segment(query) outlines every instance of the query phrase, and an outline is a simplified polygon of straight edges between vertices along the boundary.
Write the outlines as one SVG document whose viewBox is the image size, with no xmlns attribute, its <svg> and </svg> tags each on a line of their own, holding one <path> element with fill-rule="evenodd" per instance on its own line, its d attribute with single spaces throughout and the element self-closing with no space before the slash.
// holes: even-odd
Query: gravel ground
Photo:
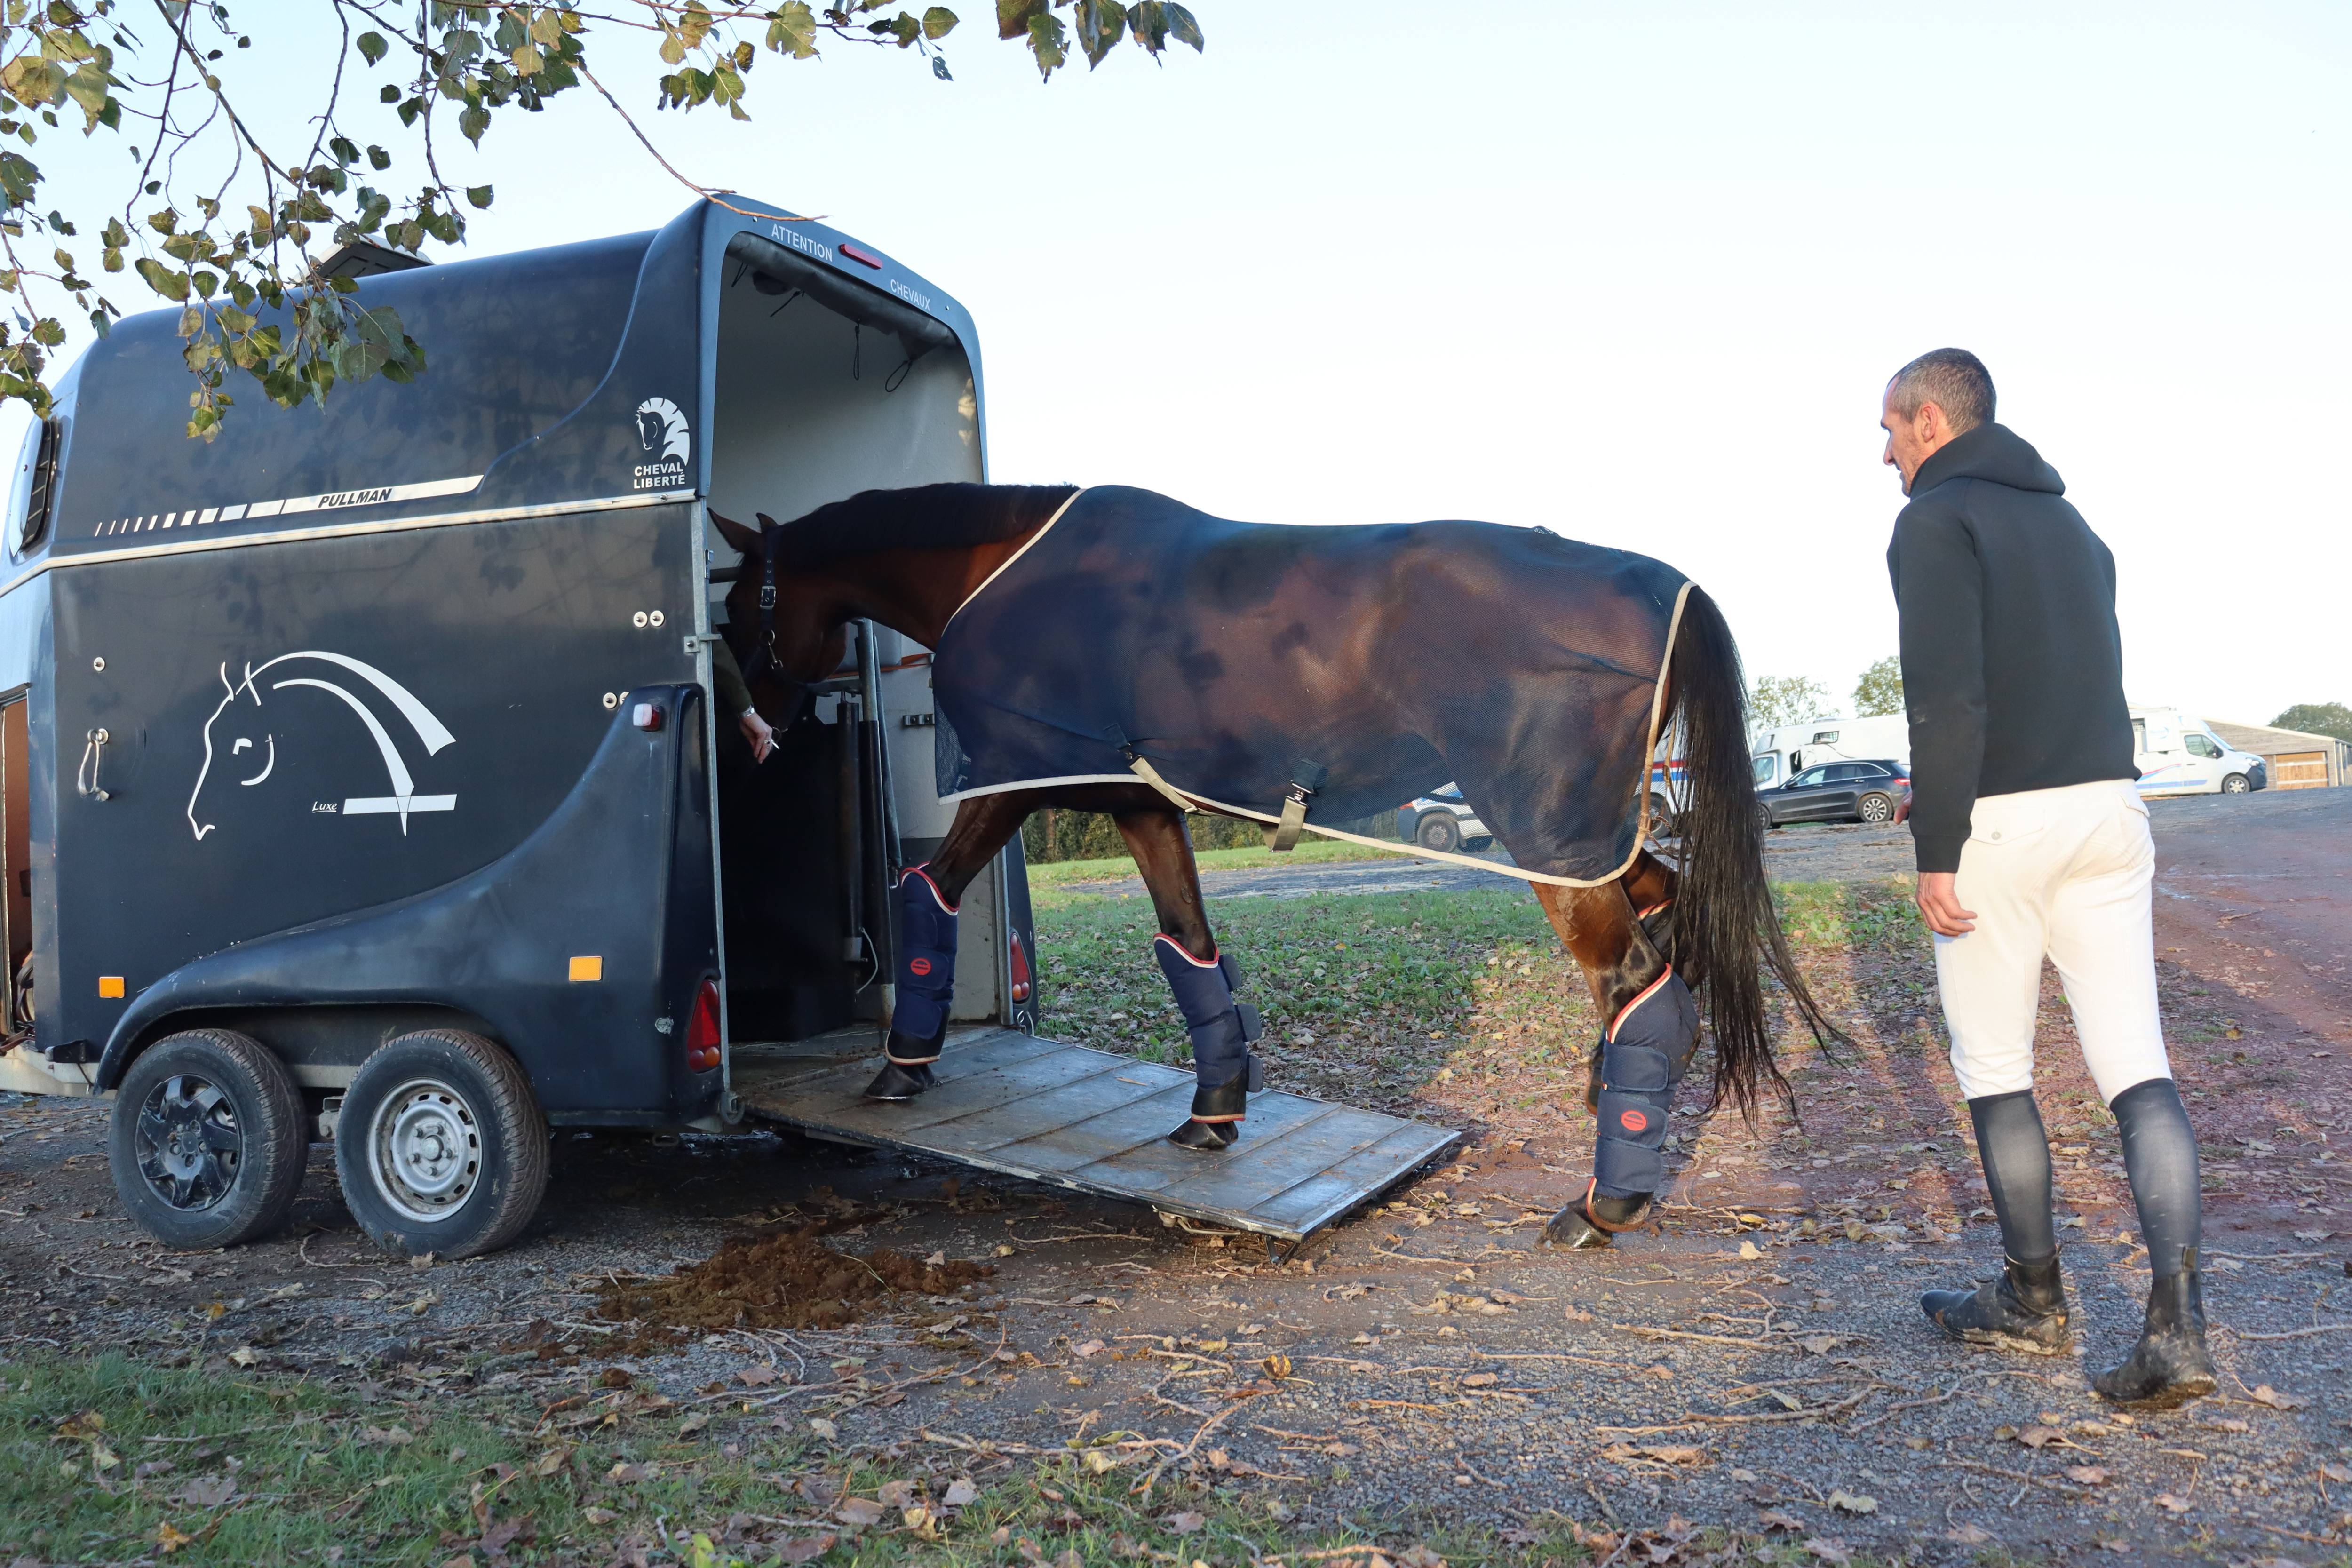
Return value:
<svg viewBox="0 0 2352 1568">
<path fill-rule="evenodd" d="M 2128 1348 L 2146 1281 L 2110 1124 L 2095 1103 L 2054 986 L 2045 995 L 2042 1101 L 2053 1131 L 2082 1349 L 2047 1361 L 1947 1344 L 1918 1316 L 1917 1291 L 1988 1274 L 1999 1261 L 1917 944 L 1803 944 L 1808 970 L 1855 1040 L 1834 1062 L 1806 1046 L 1786 1050 L 1805 1123 L 1677 1108 L 1675 1171 L 1660 1225 L 1598 1255 L 1543 1250 L 1540 1221 L 1584 1183 L 1591 1124 L 1554 1103 L 1518 1104 L 1510 1064 L 1466 1048 L 1418 1109 L 1476 1133 L 1468 1154 L 1275 1266 L 1255 1244 L 1163 1227 L 1150 1213 L 785 1138 L 565 1137 L 547 1204 L 525 1243 L 497 1258 L 419 1269 L 373 1252 L 342 1211 L 325 1147 L 288 1236 L 228 1253 L 169 1256 L 122 1220 L 104 1169 L 104 1107 L 56 1100 L 0 1104 L 0 1347 L 79 1354 L 116 1347 L 161 1360 L 302 1373 L 411 1401 L 523 1389 L 554 1399 L 595 1373 L 505 1351 L 537 1319 L 593 1349 L 586 1289 L 610 1274 L 689 1264 L 747 1226 L 868 1206 L 879 1215 L 833 1241 L 985 1260 L 999 1272 L 962 1300 L 830 1332 L 716 1336 L 682 1353 L 619 1361 L 675 1396 L 772 1357 L 794 1378 L 732 1428 L 828 1413 L 844 1448 L 971 1466 L 1115 1428 L 1197 1443 L 1157 1494 L 1214 1487 L 1322 1519 L 1485 1522 L 1507 1531 L 1555 1510 L 1593 1528 L 1727 1525 L 1814 1562 L 1867 1550 L 1934 1562 L 2077 1560 L 2341 1563 L 2352 1521 L 2352 1314 L 2345 1311 L 2352 1194 L 2329 1139 L 2352 1129 L 2352 984 L 2345 979 L 2352 792 L 2158 804 L 2162 987 L 2176 1058 L 2206 1153 L 2210 1295 L 2223 1394 L 2174 1414 L 2120 1419 L 2087 1393 L 2086 1374 Z M 1901 830 L 1808 828 L 1772 835 L 1776 875 L 1872 884 L 1908 863 Z"/>
</svg>

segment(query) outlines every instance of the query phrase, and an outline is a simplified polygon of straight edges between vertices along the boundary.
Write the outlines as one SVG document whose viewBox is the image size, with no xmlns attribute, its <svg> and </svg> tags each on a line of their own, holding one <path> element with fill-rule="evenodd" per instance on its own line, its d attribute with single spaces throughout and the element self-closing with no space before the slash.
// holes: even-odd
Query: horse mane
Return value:
<svg viewBox="0 0 2352 1568">
<path fill-rule="evenodd" d="M 955 482 L 895 489 L 871 489 L 822 507 L 781 527 L 778 564 L 795 571 L 821 568 L 843 558 L 894 549 L 949 549 L 975 547 L 1012 538 L 1038 526 L 1078 487 L 993 485 Z"/>
</svg>

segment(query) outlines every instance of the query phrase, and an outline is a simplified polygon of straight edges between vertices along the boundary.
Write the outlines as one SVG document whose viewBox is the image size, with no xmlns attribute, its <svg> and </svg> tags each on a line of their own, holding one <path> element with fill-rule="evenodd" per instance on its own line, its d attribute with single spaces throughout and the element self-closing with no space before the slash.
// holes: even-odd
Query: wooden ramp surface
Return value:
<svg viewBox="0 0 2352 1568">
<path fill-rule="evenodd" d="M 1277 1091 L 1253 1095 L 1239 1142 L 1221 1155 L 1186 1151 L 1165 1141 L 1190 1110 L 1192 1073 L 994 1026 L 959 1026 L 951 1032 L 931 1089 L 908 1104 L 878 1104 L 860 1097 L 880 1061 L 875 1032 L 865 1026 L 785 1047 L 744 1046 L 732 1051 L 732 1086 L 751 1116 L 823 1136 L 880 1147 L 905 1149 L 1297 1243 L 1459 1142 L 1457 1131 Z"/>
</svg>

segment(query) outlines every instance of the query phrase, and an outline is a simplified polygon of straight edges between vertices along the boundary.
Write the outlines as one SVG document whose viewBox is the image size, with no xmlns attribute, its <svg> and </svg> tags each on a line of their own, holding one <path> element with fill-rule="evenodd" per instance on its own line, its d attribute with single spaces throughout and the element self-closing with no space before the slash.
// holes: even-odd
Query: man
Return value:
<svg viewBox="0 0 2352 1568">
<path fill-rule="evenodd" d="M 2197 1150 L 2160 1035 L 2152 941 L 2153 850 L 2121 679 L 2113 555 L 2065 500 L 2060 476 L 2025 442 L 1994 421 L 1995 390 L 1983 363 L 1967 352 L 1944 348 L 1898 371 L 1884 393 L 1885 462 L 1899 470 L 1906 497 L 1887 556 L 1900 614 L 1900 649 L 1912 743 L 1918 907 L 1931 930 L 1955 1072 L 1968 1100 L 2007 1257 L 2003 1275 L 1972 1291 L 1934 1290 L 1921 1300 L 1927 1317 L 1958 1338 L 2049 1354 L 2071 1342 L 2053 1215 L 2049 1147 L 2032 1092 L 2032 1039 L 2042 959 L 2061 973 L 2089 1070 L 2116 1117 L 2153 1276 L 2141 1338 L 2130 1356 L 2095 1380 L 2099 1393 L 2120 1403 L 2169 1407 L 2215 1390 L 2197 1267 L 2200 1205 Z"/>
<path fill-rule="evenodd" d="M 761 763 L 774 747 L 773 733 L 770 724 L 757 713 L 740 666 L 724 638 L 712 645 L 713 694 L 722 712 L 736 715 L 736 723 L 751 749 L 754 764 Z"/>
</svg>

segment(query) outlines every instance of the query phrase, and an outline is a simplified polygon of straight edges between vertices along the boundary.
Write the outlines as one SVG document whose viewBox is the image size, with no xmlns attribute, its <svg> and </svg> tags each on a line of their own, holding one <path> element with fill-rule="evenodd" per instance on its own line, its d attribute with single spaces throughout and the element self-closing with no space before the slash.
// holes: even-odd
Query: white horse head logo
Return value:
<svg viewBox="0 0 2352 1568">
<path fill-rule="evenodd" d="M 410 691 L 379 669 L 345 655 L 318 650 L 299 650 L 245 668 L 241 679 L 232 679 L 225 663 L 219 672 L 226 694 L 206 722 L 204 732 L 205 757 L 186 810 L 194 837 L 201 841 L 216 825 L 200 817 L 199 808 L 215 759 L 225 754 L 234 760 L 251 751 L 258 771 L 236 782 L 242 787 L 260 786 L 274 773 L 277 759 L 274 730 L 265 728 L 268 715 L 258 678 L 279 665 L 312 659 L 352 672 L 373 688 L 413 730 L 429 757 L 454 742 L 455 737 Z M 349 798 L 341 803 L 341 815 L 398 815 L 404 836 L 411 813 L 455 810 L 455 795 L 418 795 L 413 778 L 391 734 L 371 706 L 341 683 L 316 677 L 290 675 L 268 684 L 270 692 L 310 688 L 332 694 L 359 717 L 377 748 L 386 770 L 391 794 L 381 796 Z"/>
<path fill-rule="evenodd" d="M 635 414 L 641 445 L 647 452 L 658 451 L 662 458 L 684 461 L 688 455 L 690 441 L 687 417 L 676 405 L 664 397 L 648 397 L 636 407 Z"/>
</svg>

